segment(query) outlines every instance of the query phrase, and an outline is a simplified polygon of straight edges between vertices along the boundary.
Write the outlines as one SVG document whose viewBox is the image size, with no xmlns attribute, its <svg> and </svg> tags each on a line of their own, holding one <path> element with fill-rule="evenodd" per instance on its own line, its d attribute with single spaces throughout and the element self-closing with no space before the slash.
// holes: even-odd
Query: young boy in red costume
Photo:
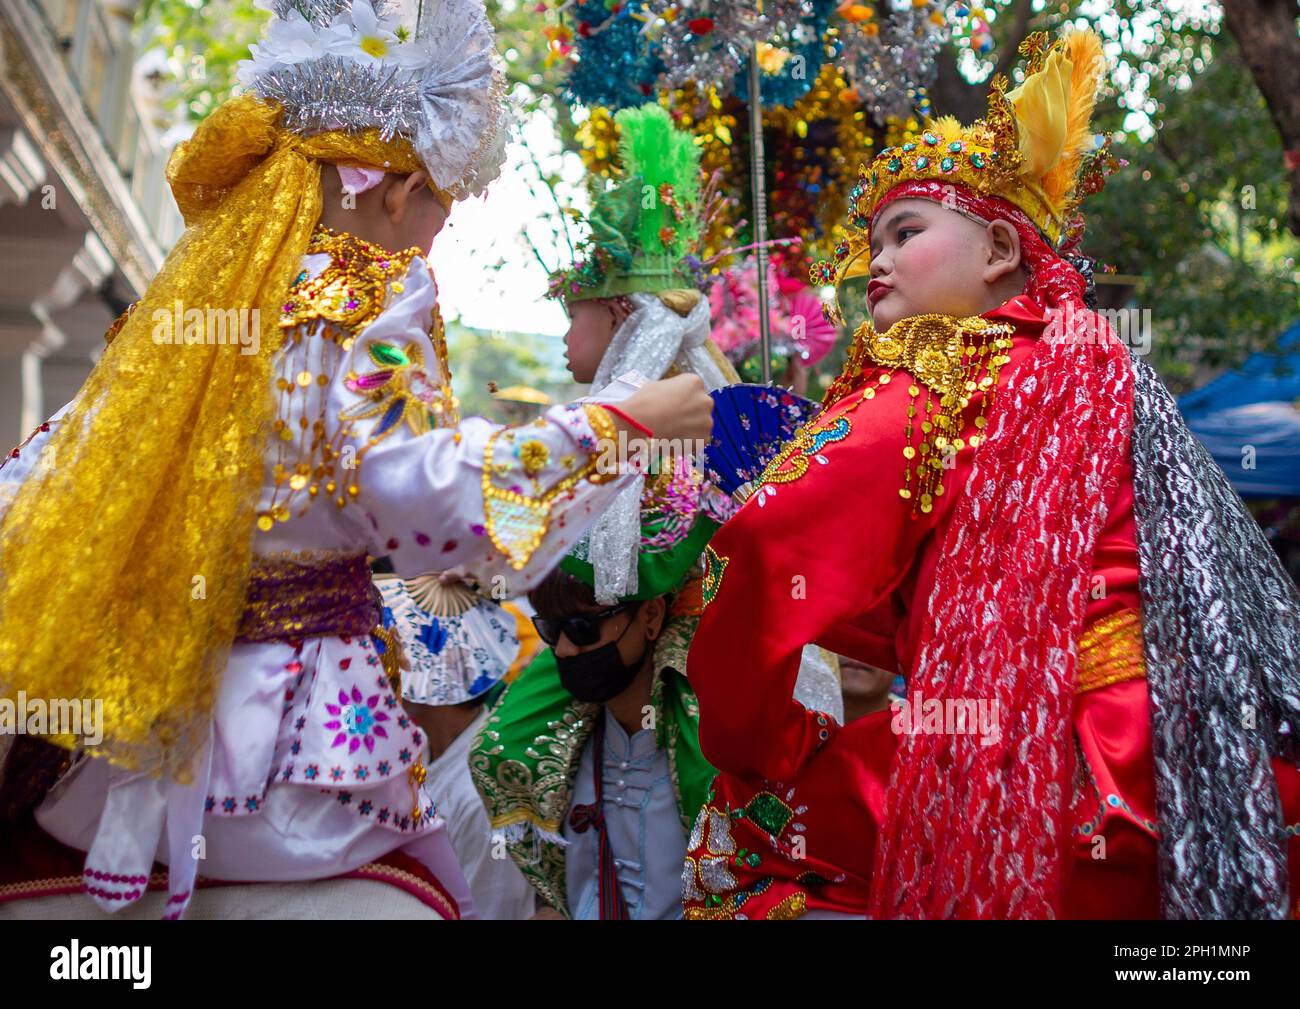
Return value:
<svg viewBox="0 0 1300 1009">
<path fill-rule="evenodd" d="M 1284 917 L 1296 908 L 1287 880 L 1299 871 L 1300 598 L 1224 477 L 1190 435 L 1160 382 L 1086 305 L 1086 277 L 1060 254 L 1082 235 L 1077 203 L 1098 186 L 1106 152 L 1085 160 L 1094 95 L 1104 65 L 1097 36 L 1081 31 L 1049 47 L 1041 34 L 1022 49 L 1032 59 L 1024 86 L 1011 93 L 994 81 L 987 118 L 968 128 L 944 118 L 911 143 L 881 152 L 851 192 L 850 237 L 813 275 L 818 284 L 866 274 L 872 323 L 863 323 L 823 410 L 772 460 L 757 491 L 707 548 L 706 607 L 690 653 L 689 674 L 699 700 L 702 752 L 721 772 L 691 836 L 683 880 L 687 917 Z M 842 726 L 790 699 L 800 649 L 809 641 L 908 676 L 907 703 Z"/>
</svg>

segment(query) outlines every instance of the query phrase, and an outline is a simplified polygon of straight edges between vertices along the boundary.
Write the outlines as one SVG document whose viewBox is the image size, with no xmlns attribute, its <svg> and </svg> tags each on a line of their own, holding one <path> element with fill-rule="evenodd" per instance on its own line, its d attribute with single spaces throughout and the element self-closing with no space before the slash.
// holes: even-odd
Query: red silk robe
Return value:
<svg viewBox="0 0 1300 1009">
<path fill-rule="evenodd" d="M 877 833 L 882 822 L 894 750 L 907 722 L 888 709 L 839 727 L 828 715 L 805 710 L 792 696 L 802 646 L 809 642 L 907 675 L 932 629 L 926 618 L 939 550 L 976 450 L 969 446 L 984 393 L 976 390 L 962 416 L 964 447 L 943 475 L 944 492 L 925 515 L 901 496 L 910 375 L 899 369 L 865 401 L 864 390 L 877 370 L 815 423 L 829 433 L 846 416 L 849 432 L 820 446 L 802 476 L 756 493 L 715 537 L 708 551 L 707 605 L 690 651 L 688 671 L 700 705 L 700 740 L 704 755 L 720 772 L 690 840 L 684 878 L 687 917 L 793 918 L 810 909 L 866 914 Z M 1154 917 L 1160 914 L 1156 864 L 1156 808 L 1146 683 L 1141 661 L 1137 552 L 1131 467 L 1121 473 L 1095 551 L 1073 716 L 1075 768 L 1062 910 L 1067 917 Z M 997 385 L 1004 388 L 1047 324 L 1042 308 L 1020 295 L 985 317 L 1016 326 Z M 1293 768 L 1276 763 L 1287 823 L 1292 880 L 1300 878 L 1300 782 Z"/>
</svg>

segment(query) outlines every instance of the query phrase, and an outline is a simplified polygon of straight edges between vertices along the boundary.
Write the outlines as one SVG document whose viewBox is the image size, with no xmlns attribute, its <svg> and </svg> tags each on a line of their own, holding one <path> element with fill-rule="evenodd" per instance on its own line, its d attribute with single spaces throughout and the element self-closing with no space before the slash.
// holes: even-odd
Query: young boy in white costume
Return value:
<svg viewBox="0 0 1300 1009">
<path fill-rule="evenodd" d="M 51 740 L 78 754 L 35 815 L 46 834 L 85 855 L 83 887 L 104 911 L 126 908 L 163 881 L 151 868 L 165 862 L 166 917 L 184 914 L 197 880 L 306 881 L 347 876 L 400 879 L 444 917 L 472 916 L 473 903 L 433 803 L 423 788 L 422 733 L 403 712 L 391 685 L 397 674 L 392 638 L 371 637 L 380 624 L 366 555 L 387 555 L 402 575 L 461 565 L 485 580 L 501 575 L 515 595 L 539 580 L 631 476 L 599 466 L 601 444 L 641 424 L 665 439 L 707 437 L 711 402 L 693 376 L 645 386 L 614 410 L 588 404 L 554 408 L 534 426 L 505 430 L 477 418 L 443 429 L 450 381 L 436 319 L 437 290 L 423 257 L 455 200 L 482 192 L 502 164 L 504 82 L 480 1 L 442 2 L 419 26 L 399 25 L 370 2 L 273 2 L 275 19 L 241 75 L 248 92 L 220 106 L 174 154 L 167 174 L 189 228 L 75 399 L 0 471 L 9 502 L 0 533 L 0 696 L 103 699 L 104 739 L 94 748 L 66 735 Z M 238 345 L 218 339 L 211 311 L 247 312 L 255 339 Z M 64 597 L 95 601 L 72 623 L 48 604 L 52 584 Z M 177 304 L 186 325 L 172 333 Z"/>
</svg>

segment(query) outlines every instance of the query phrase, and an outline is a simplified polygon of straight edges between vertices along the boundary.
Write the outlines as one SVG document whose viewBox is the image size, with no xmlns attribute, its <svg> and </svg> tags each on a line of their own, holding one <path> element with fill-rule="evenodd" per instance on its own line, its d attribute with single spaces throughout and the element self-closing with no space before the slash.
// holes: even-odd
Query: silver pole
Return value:
<svg viewBox="0 0 1300 1009">
<path fill-rule="evenodd" d="M 768 286 L 767 215 L 765 179 L 765 156 L 762 123 L 761 85 L 757 42 L 751 56 L 750 73 L 749 100 L 751 145 L 752 198 L 754 223 L 753 236 L 757 246 L 760 340 L 763 383 L 768 384 L 772 381 L 771 368 L 771 337 L 768 308 L 769 296 Z"/>
</svg>

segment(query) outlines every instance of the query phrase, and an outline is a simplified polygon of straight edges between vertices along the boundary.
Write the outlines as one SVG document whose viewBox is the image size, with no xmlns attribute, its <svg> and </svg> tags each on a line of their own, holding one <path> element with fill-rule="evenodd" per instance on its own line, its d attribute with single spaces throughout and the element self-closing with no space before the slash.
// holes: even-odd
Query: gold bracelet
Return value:
<svg viewBox="0 0 1300 1009">
<path fill-rule="evenodd" d="M 594 463 L 605 453 L 604 445 L 608 444 L 613 447 L 617 459 L 618 431 L 610 413 L 599 404 L 584 404 L 584 408 L 589 423 L 596 435 L 597 444 L 591 469 L 587 476 L 590 483 L 599 484 L 611 481 L 619 475 L 621 467 L 615 466 L 612 472 L 602 473 Z"/>
</svg>

